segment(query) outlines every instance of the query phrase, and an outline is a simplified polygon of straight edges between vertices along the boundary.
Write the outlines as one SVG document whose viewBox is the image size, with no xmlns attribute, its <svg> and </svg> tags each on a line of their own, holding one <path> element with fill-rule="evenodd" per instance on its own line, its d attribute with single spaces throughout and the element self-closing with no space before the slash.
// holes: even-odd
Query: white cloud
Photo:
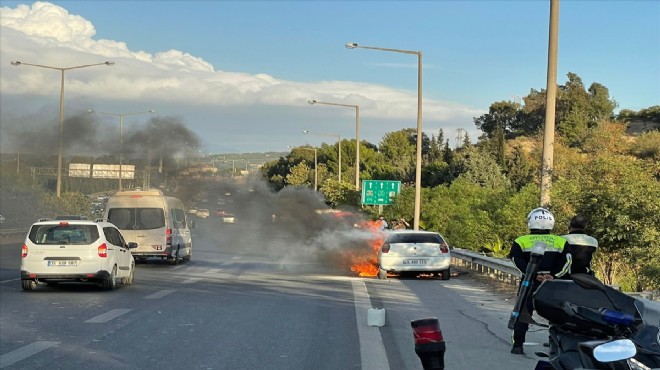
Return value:
<svg viewBox="0 0 660 370">
<path fill-rule="evenodd" d="M 36 2 L 32 6 L 20 5 L 15 8 L 0 7 L 0 42 L 3 52 L 0 58 L 0 90 L 2 94 L 18 94 L 52 96 L 56 81 L 52 70 L 23 66 L 19 74 L 9 63 L 10 59 L 30 63 L 62 67 L 98 63 L 108 60 L 115 62 L 114 67 L 100 66 L 67 73 L 67 95 L 94 96 L 96 100 L 129 101 L 147 100 L 154 103 L 212 107 L 251 106 L 263 110 L 273 106 L 295 108 L 297 112 L 305 108 L 307 98 L 350 104 L 360 104 L 362 117 L 391 123 L 392 129 L 384 128 L 383 133 L 400 129 L 397 122 L 415 120 L 417 105 L 416 92 L 395 89 L 379 85 L 347 81 L 323 81 L 309 83 L 281 80 L 266 74 L 252 75 L 238 72 L 216 71 L 213 65 L 200 58 L 178 50 L 168 50 L 152 54 L 142 51 L 129 50 L 125 42 L 108 40 L 95 40 L 96 30 L 92 23 L 79 16 L 69 14 L 66 9 L 47 2 Z M 441 126 L 451 130 L 459 126 L 455 122 L 472 123 L 472 117 L 484 113 L 479 110 L 424 98 L 424 120 L 431 124 L 426 127 Z M 293 121 L 297 119 L 287 117 L 282 119 Z M 177 112 L 186 117 L 186 112 Z"/>
</svg>

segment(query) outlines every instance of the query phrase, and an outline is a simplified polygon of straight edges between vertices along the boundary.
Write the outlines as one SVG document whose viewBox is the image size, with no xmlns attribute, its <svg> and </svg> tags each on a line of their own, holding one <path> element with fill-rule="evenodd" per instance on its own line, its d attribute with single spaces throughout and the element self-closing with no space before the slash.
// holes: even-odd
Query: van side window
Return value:
<svg viewBox="0 0 660 370">
<path fill-rule="evenodd" d="M 172 212 L 172 219 L 175 225 L 179 228 L 185 228 L 187 224 L 186 223 L 186 215 L 183 209 L 173 209 Z"/>
</svg>

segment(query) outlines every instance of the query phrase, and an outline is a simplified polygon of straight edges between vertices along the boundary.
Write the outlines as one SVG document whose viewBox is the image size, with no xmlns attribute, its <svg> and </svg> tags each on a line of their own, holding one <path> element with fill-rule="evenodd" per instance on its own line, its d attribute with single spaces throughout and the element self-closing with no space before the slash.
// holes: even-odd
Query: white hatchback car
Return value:
<svg viewBox="0 0 660 370">
<path fill-rule="evenodd" d="M 387 233 L 384 241 L 378 252 L 379 278 L 384 278 L 390 273 L 401 275 L 408 274 L 430 273 L 439 276 L 444 280 L 449 280 L 451 275 L 450 266 L 451 259 L 449 247 L 444 239 L 439 233 L 426 231 L 397 230 Z"/>
<path fill-rule="evenodd" d="M 120 232 L 113 224 L 106 221 L 74 220 L 48 220 L 42 219 L 32 225 L 22 247 L 21 272 L 22 289 L 30 291 L 35 288 L 40 281 L 52 285 L 62 282 L 88 282 L 97 283 L 110 291 L 115 288 L 118 277 L 124 285 L 133 285 L 135 263 L 130 250 L 137 247 L 136 243 L 126 243 Z"/>
</svg>

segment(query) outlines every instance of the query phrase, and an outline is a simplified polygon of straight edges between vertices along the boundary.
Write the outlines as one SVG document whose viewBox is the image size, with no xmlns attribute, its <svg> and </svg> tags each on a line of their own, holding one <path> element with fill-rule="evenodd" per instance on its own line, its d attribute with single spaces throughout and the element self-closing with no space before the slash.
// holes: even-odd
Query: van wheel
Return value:
<svg viewBox="0 0 660 370">
<path fill-rule="evenodd" d="M 117 269 L 115 265 L 109 277 L 101 282 L 104 289 L 109 290 L 114 290 L 116 287 L 116 281 Z"/>
<path fill-rule="evenodd" d="M 378 270 L 378 274 L 377 275 L 378 279 L 387 279 L 387 271 L 384 270 L 379 268 Z"/>
<path fill-rule="evenodd" d="M 177 265 L 180 261 L 180 247 L 177 247 L 177 250 L 174 257 L 169 257 L 168 259 L 168 263 L 169 261 L 170 265 Z"/>
<path fill-rule="evenodd" d="M 36 288 L 37 283 L 33 280 L 25 279 L 27 280 L 21 280 L 22 289 L 26 291 L 30 291 Z"/>
<path fill-rule="evenodd" d="M 444 280 L 450 280 L 451 274 L 450 269 L 448 269 L 441 272 L 441 279 Z"/>
<path fill-rule="evenodd" d="M 184 262 L 189 262 L 191 259 L 192 254 L 192 250 L 190 248 L 189 254 L 186 256 L 185 256 L 182 258 Z"/>
</svg>

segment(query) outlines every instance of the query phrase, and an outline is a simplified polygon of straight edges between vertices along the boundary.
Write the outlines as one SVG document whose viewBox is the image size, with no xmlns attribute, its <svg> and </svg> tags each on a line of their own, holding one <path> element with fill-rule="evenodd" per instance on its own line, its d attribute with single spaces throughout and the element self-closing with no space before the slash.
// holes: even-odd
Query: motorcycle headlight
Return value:
<svg viewBox="0 0 660 370">
<path fill-rule="evenodd" d="M 628 365 L 631 370 L 651 370 L 651 368 L 634 359 L 635 358 L 631 358 L 627 360 Z"/>
</svg>

